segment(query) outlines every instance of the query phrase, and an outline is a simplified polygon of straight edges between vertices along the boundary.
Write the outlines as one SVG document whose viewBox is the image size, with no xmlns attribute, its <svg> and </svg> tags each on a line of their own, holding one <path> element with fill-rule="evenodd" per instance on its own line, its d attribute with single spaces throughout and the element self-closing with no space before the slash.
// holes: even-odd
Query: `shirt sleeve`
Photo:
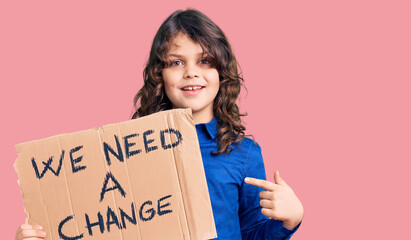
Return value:
<svg viewBox="0 0 411 240">
<path fill-rule="evenodd" d="M 268 218 L 261 213 L 260 199 L 259 194 L 263 189 L 252 185 L 247 184 L 243 181 L 240 187 L 239 196 L 239 215 L 242 239 L 258 239 L 283 240 L 290 239 L 291 235 L 299 228 L 299 224 L 295 229 L 291 230 L 284 227 L 281 221 Z M 251 177 L 266 180 L 265 169 L 260 146 L 255 142 L 251 141 L 250 145 L 247 150 L 248 157 L 245 164 L 245 170 L 244 168 L 245 177 Z"/>
</svg>

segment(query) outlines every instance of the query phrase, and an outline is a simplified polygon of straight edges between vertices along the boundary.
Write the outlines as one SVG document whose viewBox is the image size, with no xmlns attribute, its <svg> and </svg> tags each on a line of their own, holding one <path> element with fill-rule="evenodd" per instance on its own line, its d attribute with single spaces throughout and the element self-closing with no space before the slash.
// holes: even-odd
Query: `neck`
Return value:
<svg viewBox="0 0 411 240">
<path fill-rule="evenodd" d="M 205 114 L 193 112 L 193 117 L 195 124 L 208 123 L 213 119 L 214 115 L 213 114 L 209 115 L 211 114 Z"/>
</svg>

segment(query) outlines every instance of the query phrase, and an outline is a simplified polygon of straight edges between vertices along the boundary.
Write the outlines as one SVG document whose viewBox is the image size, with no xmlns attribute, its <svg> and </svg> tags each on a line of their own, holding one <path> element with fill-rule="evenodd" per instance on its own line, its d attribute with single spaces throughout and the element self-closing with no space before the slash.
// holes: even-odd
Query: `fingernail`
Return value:
<svg viewBox="0 0 411 240">
<path fill-rule="evenodd" d="M 249 181 L 249 178 L 247 176 L 244 180 L 245 182 Z"/>
<path fill-rule="evenodd" d="M 44 228 L 41 226 L 36 226 L 36 229 L 40 230 Z"/>
<path fill-rule="evenodd" d="M 47 234 L 43 231 L 38 232 L 40 233 L 40 236 L 45 237 L 46 235 Z"/>
</svg>

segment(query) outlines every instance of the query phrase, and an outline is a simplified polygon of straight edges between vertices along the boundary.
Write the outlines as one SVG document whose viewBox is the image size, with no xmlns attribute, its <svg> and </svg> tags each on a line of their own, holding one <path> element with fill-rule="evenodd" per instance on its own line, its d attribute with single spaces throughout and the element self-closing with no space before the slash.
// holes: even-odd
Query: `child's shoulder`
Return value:
<svg viewBox="0 0 411 240">
<path fill-rule="evenodd" d="M 244 137 L 240 142 L 240 148 L 241 148 L 246 151 L 261 151 L 261 148 L 257 141 L 255 139 L 248 137 Z"/>
<path fill-rule="evenodd" d="M 238 153 L 240 157 L 241 155 L 241 159 L 243 159 L 245 168 L 251 167 L 253 168 L 259 166 L 261 165 L 259 164 L 263 164 L 261 147 L 260 146 L 257 141 L 253 138 L 248 137 L 244 137 L 238 146 L 237 154 Z"/>
</svg>

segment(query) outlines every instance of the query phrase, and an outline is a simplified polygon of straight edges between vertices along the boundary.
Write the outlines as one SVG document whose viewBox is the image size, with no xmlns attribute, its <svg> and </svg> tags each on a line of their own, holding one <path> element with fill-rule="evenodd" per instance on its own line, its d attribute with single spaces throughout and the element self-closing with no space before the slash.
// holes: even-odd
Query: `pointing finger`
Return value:
<svg viewBox="0 0 411 240">
<path fill-rule="evenodd" d="M 271 182 L 264 180 L 248 177 L 247 176 L 244 180 L 246 183 L 252 185 L 263 188 L 263 189 L 273 191 L 275 187 L 275 184 Z"/>
</svg>

